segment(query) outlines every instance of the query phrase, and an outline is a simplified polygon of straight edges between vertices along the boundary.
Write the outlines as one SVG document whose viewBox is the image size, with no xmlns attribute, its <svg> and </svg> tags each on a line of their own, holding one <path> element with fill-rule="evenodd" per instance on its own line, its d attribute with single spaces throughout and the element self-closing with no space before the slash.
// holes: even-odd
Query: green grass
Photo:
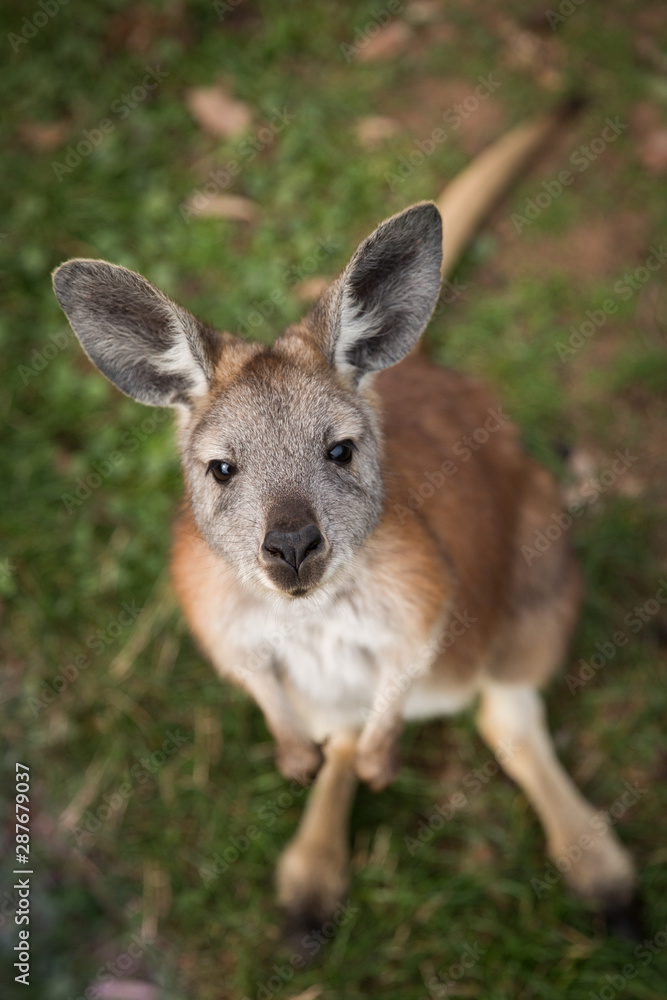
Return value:
<svg viewBox="0 0 667 1000">
<path fill-rule="evenodd" d="M 0 906 L 0 960 L 6 964 L 4 994 L 59 1000 L 80 997 L 101 966 L 126 954 L 134 936 L 157 925 L 155 943 L 142 950 L 137 975 L 153 975 L 164 999 L 267 997 L 275 966 L 287 967 L 271 885 L 274 862 L 298 820 L 302 800 L 275 771 L 268 734 L 257 708 L 218 680 L 193 646 L 171 597 L 166 575 L 170 525 L 181 491 L 171 418 L 141 425 L 158 414 L 124 398 L 91 369 L 63 319 L 50 289 L 50 270 L 69 256 L 100 256 L 136 269 L 211 323 L 235 332 L 276 289 L 285 294 L 255 335 L 268 341 L 304 310 L 286 273 L 310 256 L 322 236 L 333 245 L 320 273 L 334 275 L 378 220 L 420 198 L 433 197 L 468 159 L 456 135 L 392 192 L 384 177 L 421 137 L 404 130 L 369 152 L 358 143 L 352 121 L 399 104 L 420 73 L 465 78 L 497 72 L 503 80 L 496 96 L 511 124 L 554 100 L 525 67 L 511 61 L 492 19 L 465 4 L 446 5 L 446 22 L 459 34 L 434 42 L 423 28 L 406 52 L 380 63 L 346 63 L 341 51 L 379 4 L 242 3 L 221 22 L 210 2 L 67 4 L 15 53 L 7 37 L 39 8 L 9 0 L 1 14 L 8 63 L 4 69 L 0 343 L 3 355 L 0 581 L 6 666 L 0 714 L 3 737 L 3 854 L 12 844 L 14 761 L 30 764 L 33 843 L 32 986 L 14 985 L 11 964 L 17 929 L 7 895 Z M 649 937 L 667 928 L 667 860 L 662 835 L 665 813 L 665 614 L 653 615 L 584 687 L 571 694 L 564 679 L 658 590 L 664 564 L 665 345 L 656 332 L 638 338 L 645 315 L 634 297 L 565 363 L 555 349 L 643 258 L 632 250 L 604 280 L 545 271 L 539 278 L 493 272 L 507 246 L 504 224 L 561 167 L 554 152 L 523 179 L 467 254 L 456 275 L 470 286 L 464 297 L 438 313 L 427 333 L 433 356 L 493 381 L 531 451 L 567 479 L 562 444 L 606 454 L 632 449 L 639 490 L 602 497 L 572 529 L 588 583 L 584 616 L 564 675 L 552 684 L 547 702 L 560 754 L 589 798 L 611 804 L 630 780 L 648 788 L 618 825 L 639 862 Z M 466 716 L 406 731 L 404 768 L 396 784 L 381 796 L 360 793 L 353 816 L 353 907 L 334 942 L 272 995 L 291 996 L 319 983 L 323 998 L 438 996 L 467 945 L 482 955 L 448 994 L 497 1000 L 606 997 L 628 962 L 639 970 L 618 995 L 653 1000 L 666 994 L 667 950 L 643 964 L 629 945 L 605 938 L 600 921 L 557 884 L 538 898 L 530 883 L 546 870 L 541 831 L 523 796 L 499 774 L 414 855 L 404 841 L 460 787 L 460 775 L 485 765 L 489 756 Z M 596 136 L 606 115 L 627 121 L 636 100 L 652 100 L 667 113 L 660 76 L 635 56 L 636 18 L 651 5 L 582 4 L 558 32 L 563 90 L 583 85 L 591 100 L 562 155 Z M 184 220 L 179 208 L 212 168 L 238 155 L 238 141 L 214 142 L 201 134 L 184 105 L 184 90 L 222 77 L 257 111 L 253 130 L 285 106 L 295 119 L 243 169 L 231 190 L 257 201 L 261 215 L 255 225 L 208 219 Z M 538 249 L 576 227 L 626 210 L 645 214 L 648 246 L 665 235 L 667 189 L 643 170 L 627 133 L 524 233 Z M 52 164 L 109 115 L 115 129 L 60 182 Z M 158 63 L 169 75 L 123 120 L 111 106 Z M 20 130 L 29 121 L 69 123 L 61 147 L 39 154 Z M 253 824 L 261 831 L 217 879 L 201 879 L 216 852 L 235 849 Z M 124 43 L 122 27 L 138 8 L 149 32 L 142 52 Z M 169 732 L 184 742 L 150 771 Z M 1 892 L 12 892 L 10 860 L 5 861 Z M 523 17 L 523 4 L 507 3 L 507 16 Z M 127 624 L 122 604 L 144 611 Z M 155 29 L 149 12 L 166 14 Z"/>
</svg>

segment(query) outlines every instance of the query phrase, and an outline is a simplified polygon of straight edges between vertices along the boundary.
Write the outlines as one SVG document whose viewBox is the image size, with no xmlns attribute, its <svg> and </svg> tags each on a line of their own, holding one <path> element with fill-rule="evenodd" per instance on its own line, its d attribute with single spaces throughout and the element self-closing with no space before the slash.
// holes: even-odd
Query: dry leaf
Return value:
<svg viewBox="0 0 667 1000">
<path fill-rule="evenodd" d="M 588 482 L 594 475 L 598 466 L 600 458 L 582 446 L 573 448 L 568 458 L 568 467 L 571 474 L 575 479 L 579 485 Z"/>
<path fill-rule="evenodd" d="M 420 140 L 428 139 L 435 127 L 445 121 L 456 124 L 456 143 L 468 154 L 472 156 L 476 154 L 502 131 L 506 115 L 505 109 L 493 92 L 500 79 L 492 75 L 488 78 L 489 88 L 480 92 L 486 96 L 480 100 L 475 93 L 480 93 L 478 80 L 457 77 L 426 74 L 420 74 L 402 87 L 400 95 L 392 99 L 392 106 L 384 105 L 399 122 Z M 452 141 L 447 138 L 455 129 L 447 128 L 441 141 Z"/>
<path fill-rule="evenodd" d="M 116 979 L 112 982 L 107 981 L 96 984 L 93 988 L 95 997 L 105 1000 L 158 1000 L 159 994 L 157 988 L 152 984 L 145 981 L 125 979 Z"/>
<path fill-rule="evenodd" d="M 635 50 L 640 59 L 646 63 L 653 69 L 661 74 L 667 73 L 667 56 L 658 47 L 655 43 L 653 36 L 638 36 L 635 40 Z"/>
<path fill-rule="evenodd" d="M 637 150 L 640 161 L 647 171 L 656 177 L 667 170 L 667 125 L 661 112 L 654 104 L 644 101 L 635 104 L 631 111 L 630 118 L 633 136 L 637 144 Z"/>
<path fill-rule="evenodd" d="M 186 92 L 186 104 L 193 117 L 203 130 L 215 138 L 227 138 L 246 131 L 252 119 L 252 112 L 248 105 L 235 99 L 220 85 L 211 87 L 191 88 Z"/>
<path fill-rule="evenodd" d="M 32 149 L 38 152 L 50 152 L 60 147 L 66 139 L 69 133 L 70 127 L 67 121 L 46 124 L 38 122 L 24 122 L 19 127 L 19 134 L 24 143 Z"/>
<path fill-rule="evenodd" d="M 594 454 L 582 446 L 573 450 L 568 459 L 568 468 L 575 481 L 562 490 L 566 504 L 580 503 L 584 505 L 594 503 L 591 499 L 591 491 L 600 492 L 600 477 L 608 470 L 612 469 L 616 455 L 609 455 L 599 451 Z M 642 479 L 634 473 L 623 468 L 622 472 L 615 475 L 614 479 L 602 492 L 609 490 L 610 495 L 619 494 L 635 498 L 645 493 L 646 485 Z"/>
<path fill-rule="evenodd" d="M 414 24 L 432 24 L 440 19 L 442 12 L 439 0 L 412 0 L 405 12 L 405 16 L 408 21 Z"/>
<path fill-rule="evenodd" d="M 359 140 L 364 147 L 371 148 L 377 145 L 385 139 L 392 137 L 400 130 L 400 126 L 397 120 L 389 117 L 381 116 L 367 116 L 358 119 L 355 125 L 355 131 Z"/>
<path fill-rule="evenodd" d="M 322 987 L 318 985 L 313 985 L 297 995 L 292 995 L 288 1000 L 316 1000 L 322 994 Z"/>
<path fill-rule="evenodd" d="M 648 172 L 655 176 L 663 174 L 667 169 L 667 128 L 663 128 L 650 133 L 638 147 L 639 157 L 642 164 Z"/>
<path fill-rule="evenodd" d="M 332 279 L 325 276 L 312 276 L 299 283 L 294 289 L 294 293 L 300 301 L 309 302 L 316 300 L 329 287 Z"/>
<path fill-rule="evenodd" d="M 111 52 L 124 48 L 143 54 L 148 53 L 155 43 L 164 38 L 175 38 L 181 43 L 191 44 L 193 35 L 188 16 L 188 12 L 184 0 L 177 0 L 165 6 L 165 10 L 158 10 L 154 7 L 135 3 L 130 7 L 109 18 L 105 34 L 105 47 Z"/>
<path fill-rule="evenodd" d="M 186 202 L 186 215 L 191 216 L 220 218 L 251 223 L 258 217 L 258 206 L 251 200 L 243 196 L 230 194 L 223 194 L 207 197 L 201 194 L 196 194 Z"/>
<path fill-rule="evenodd" d="M 507 278 L 514 279 L 518 274 L 529 275 L 566 274 L 576 283 L 609 278 L 625 267 L 636 267 L 645 253 L 650 229 L 650 219 L 645 213 L 632 211 L 618 211 L 601 218 L 593 218 L 577 223 L 561 234 L 535 234 L 528 240 L 524 231 L 517 239 L 516 231 L 508 225 L 504 230 L 509 239 L 502 254 L 496 256 L 492 264 L 493 271 Z M 613 155 L 609 152 L 605 152 L 606 158 Z"/>
<path fill-rule="evenodd" d="M 357 43 L 357 59 L 362 62 L 367 62 L 391 58 L 405 48 L 411 36 L 411 31 L 407 24 L 401 21 L 393 21 L 371 35 L 364 31 L 364 38 Z"/>
<path fill-rule="evenodd" d="M 643 9 L 636 9 L 634 13 L 636 17 L 636 23 L 641 30 L 649 32 L 654 36 L 667 27 L 667 7 L 662 3 L 647 4 Z"/>
<path fill-rule="evenodd" d="M 551 32 L 547 35 L 523 27 L 502 12 L 492 18 L 496 31 L 504 43 L 501 59 L 501 64 L 520 71 L 527 71 L 533 75 L 539 85 L 549 90 L 558 90 L 562 87 L 563 69 L 567 59 L 566 50 L 562 42 Z"/>
</svg>

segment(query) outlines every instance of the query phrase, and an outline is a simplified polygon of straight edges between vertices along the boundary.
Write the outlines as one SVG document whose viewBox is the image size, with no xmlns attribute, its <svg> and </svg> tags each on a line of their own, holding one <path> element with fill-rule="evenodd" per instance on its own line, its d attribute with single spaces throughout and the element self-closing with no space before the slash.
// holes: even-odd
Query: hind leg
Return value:
<svg viewBox="0 0 667 1000">
<path fill-rule="evenodd" d="M 635 873 L 631 858 L 618 841 L 602 811 L 595 810 L 578 791 L 558 760 L 545 721 L 543 704 L 539 692 L 530 685 L 486 682 L 482 690 L 482 700 L 477 722 L 480 733 L 501 762 L 504 769 L 522 788 L 541 820 L 547 839 L 548 853 L 559 869 L 569 866 L 563 877 L 575 892 L 610 911 L 626 906 L 635 894 Z"/>
<path fill-rule="evenodd" d="M 286 913 L 287 931 L 295 950 L 308 931 L 320 927 L 333 916 L 347 896 L 349 877 L 348 821 L 357 782 L 355 769 L 356 737 L 346 733 L 331 736 L 324 746 L 324 763 L 316 780 L 297 831 L 279 859 L 277 874 L 278 901 Z"/>
</svg>

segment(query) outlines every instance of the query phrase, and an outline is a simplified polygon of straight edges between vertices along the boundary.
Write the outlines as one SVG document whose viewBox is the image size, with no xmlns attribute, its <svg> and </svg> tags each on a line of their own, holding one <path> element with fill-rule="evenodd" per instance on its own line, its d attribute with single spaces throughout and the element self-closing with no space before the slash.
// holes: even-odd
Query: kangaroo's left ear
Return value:
<svg viewBox="0 0 667 1000">
<path fill-rule="evenodd" d="M 191 406 L 195 400 L 209 392 L 216 359 L 220 350 L 220 337 L 185 310 L 171 301 L 141 275 L 104 261 L 75 258 L 63 264 L 54 272 L 53 281 L 56 297 L 87 354 L 100 371 L 124 392 L 142 403 L 157 406 Z"/>
<path fill-rule="evenodd" d="M 383 222 L 358 248 L 344 272 L 325 296 L 318 320 L 326 324 L 324 349 L 331 364 L 341 371 L 356 372 L 358 376 L 388 367 L 398 362 L 411 350 L 426 326 L 437 301 L 441 283 L 442 225 L 440 214 L 434 203 L 424 201 Z"/>
</svg>

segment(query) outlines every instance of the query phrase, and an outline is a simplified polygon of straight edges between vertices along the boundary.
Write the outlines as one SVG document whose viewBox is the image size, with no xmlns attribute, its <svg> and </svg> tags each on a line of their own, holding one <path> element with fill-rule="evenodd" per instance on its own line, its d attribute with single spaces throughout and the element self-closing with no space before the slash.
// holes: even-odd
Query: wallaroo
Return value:
<svg viewBox="0 0 667 1000">
<path fill-rule="evenodd" d="M 414 348 L 437 303 L 441 282 L 490 207 L 559 120 L 556 112 L 518 126 L 491 146 L 445 189 L 438 203 L 420 203 L 384 221 L 363 243 L 307 316 L 268 347 L 210 329 L 136 273 L 101 260 L 73 259 L 54 271 L 55 294 L 89 358 L 117 387 L 143 404 L 175 407 L 187 499 L 175 527 L 172 562 L 174 584 L 192 632 L 218 672 L 254 698 L 275 741 L 277 766 L 286 778 L 313 785 L 300 827 L 278 862 L 278 897 L 294 936 L 330 920 L 349 892 L 347 822 L 358 779 L 377 792 L 391 784 L 400 768 L 399 745 L 404 722 L 457 712 L 478 699 L 478 730 L 504 768 L 528 796 L 544 827 L 549 855 L 557 866 L 585 836 L 591 842 L 564 874 L 573 891 L 626 925 L 635 885 L 634 865 L 609 824 L 596 824 L 597 810 L 582 797 L 558 761 L 547 730 L 540 689 L 562 662 L 577 618 L 582 588 L 578 569 L 563 532 L 540 558 L 529 563 L 520 552 L 563 510 L 556 480 L 521 449 L 516 429 L 487 387 L 467 376 L 428 363 Z M 466 439 L 476 443 L 462 462 L 455 449 Z M 424 498 L 428 481 L 433 495 L 410 508 L 410 490 Z M 450 458 L 457 473 L 442 472 Z"/>
</svg>

